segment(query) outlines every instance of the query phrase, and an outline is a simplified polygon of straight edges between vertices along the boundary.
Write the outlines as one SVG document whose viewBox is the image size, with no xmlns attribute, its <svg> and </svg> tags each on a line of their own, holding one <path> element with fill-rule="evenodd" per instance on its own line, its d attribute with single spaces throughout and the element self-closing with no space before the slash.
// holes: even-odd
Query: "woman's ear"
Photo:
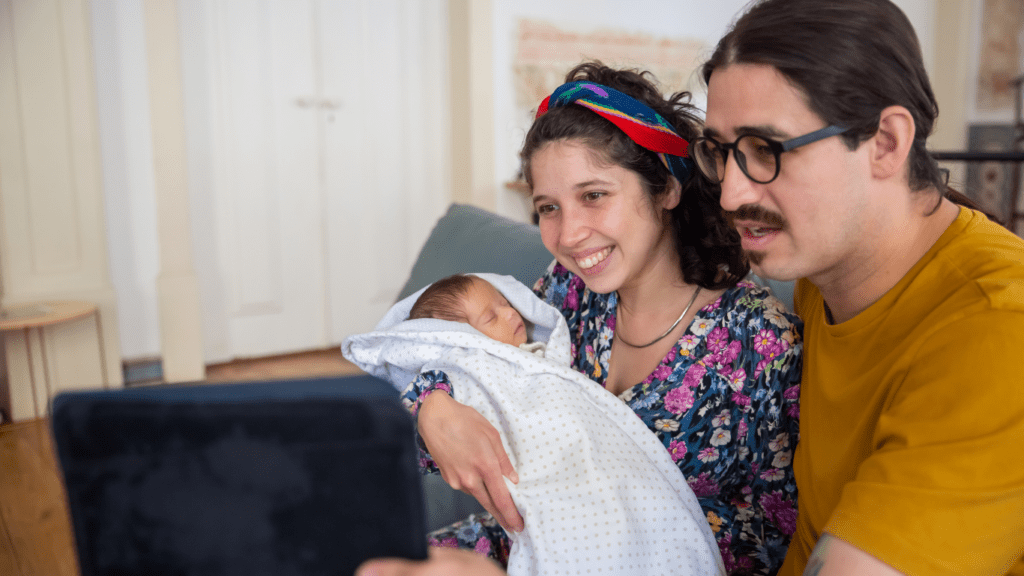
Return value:
<svg viewBox="0 0 1024 576">
<path fill-rule="evenodd" d="M 913 116 L 904 106 L 889 106 L 880 113 L 879 128 L 870 141 L 872 143 L 871 158 L 872 176 L 879 179 L 887 179 L 897 176 L 905 178 L 909 177 L 908 168 L 908 160 L 916 132 Z"/>
<path fill-rule="evenodd" d="M 662 195 L 661 202 L 661 207 L 665 210 L 669 211 L 675 208 L 679 203 L 681 199 L 681 185 L 675 177 L 670 175 L 666 187 L 666 193 Z"/>
</svg>

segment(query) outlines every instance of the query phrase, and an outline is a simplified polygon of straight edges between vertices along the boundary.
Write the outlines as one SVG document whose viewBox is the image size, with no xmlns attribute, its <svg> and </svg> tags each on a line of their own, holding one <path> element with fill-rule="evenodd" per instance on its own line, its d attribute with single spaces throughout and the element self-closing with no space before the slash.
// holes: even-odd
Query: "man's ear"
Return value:
<svg viewBox="0 0 1024 576">
<path fill-rule="evenodd" d="M 670 175 L 666 186 L 667 192 L 661 197 L 661 207 L 665 210 L 672 210 L 678 205 L 681 199 L 681 185 L 677 179 L 674 176 Z"/>
<path fill-rule="evenodd" d="M 870 141 L 872 145 L 871 158 L 872 176 L 881 179 L 889 179 L 893 177 L 907 177 L 909 155 L 916 132 L 914 120 L 911 114 L 904 106 L 890 106 L 881 111 L 878 130 Z"/>
</svg>

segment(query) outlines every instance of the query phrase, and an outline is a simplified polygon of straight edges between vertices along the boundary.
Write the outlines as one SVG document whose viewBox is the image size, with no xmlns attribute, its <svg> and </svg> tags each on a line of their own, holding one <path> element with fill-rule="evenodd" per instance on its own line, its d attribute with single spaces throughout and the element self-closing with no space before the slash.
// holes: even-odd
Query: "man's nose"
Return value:
<svg viewBox="0 0 1024 576">
<path fill-rule="evenodd" d="M 756 204 L 760 194 L 760 185 L 752 181 L 741 169 L 734 150 L 726 159 L 723 179 L 720 185 L 721 189 L 720 203 L 722 208 L 727 211 L 733 211 L 746 204 Z"/>
</svg>

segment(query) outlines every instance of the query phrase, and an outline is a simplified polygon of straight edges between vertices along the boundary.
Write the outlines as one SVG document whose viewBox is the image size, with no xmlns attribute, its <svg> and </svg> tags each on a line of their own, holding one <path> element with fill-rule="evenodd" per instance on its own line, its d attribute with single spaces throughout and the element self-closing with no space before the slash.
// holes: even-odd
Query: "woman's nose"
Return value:
<svg viewBox="0 0 1024 576">
<path fill-rule="evenodd" d="M 562 217 L 561 221 L 560 242 L 563 246 L 576 246 L 587 237 L 589 230 L 580 215 L 569 211 L 564 211 Z"/>
</svg>

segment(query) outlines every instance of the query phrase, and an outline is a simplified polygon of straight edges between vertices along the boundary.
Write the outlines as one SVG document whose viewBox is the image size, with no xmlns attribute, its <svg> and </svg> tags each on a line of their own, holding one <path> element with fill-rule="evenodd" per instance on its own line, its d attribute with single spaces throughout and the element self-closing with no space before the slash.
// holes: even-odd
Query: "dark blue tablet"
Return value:
<svg viewBox="0 0 1024 576">
<path fill-rule="evenodd" d="M 424 509 L 411 418 L 388 383 L 369 376 L 230 384 L 198 384 L 62 393 L 53 400 L 51 421 L 58 458 L 63 473 L 82 576 L 143 575 L 337 576 L 351 574 L 362 560 L 375 556 L 426 557 Z"/>
</svg>

